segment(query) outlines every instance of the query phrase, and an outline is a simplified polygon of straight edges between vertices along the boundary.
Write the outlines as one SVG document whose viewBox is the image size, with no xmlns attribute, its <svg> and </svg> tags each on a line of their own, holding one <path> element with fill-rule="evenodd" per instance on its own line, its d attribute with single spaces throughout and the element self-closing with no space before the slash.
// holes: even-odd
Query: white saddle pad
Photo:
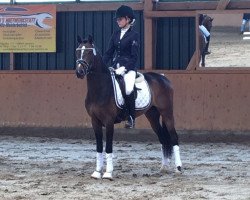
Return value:
<svg viewBox="0 0 250 200">
<path fill-rule="evenodd" d="M 142 110 L 148 107 L 151 103 L 151 93 L 147 82 L 145 79 L 140 82 L 136 82 L 135 84 L 138 89 L 137 92 L 137 97 L 135 101 L 135 109 L 138 110 Z M 117 81 L 113 72 L 111 72 L 111 75 L 113 84 L 115 100 L 117 107 L 122 108 L 125 102 L 124 98 L 123 98 L 121 90 L 119 85 Z"/>
</svg>

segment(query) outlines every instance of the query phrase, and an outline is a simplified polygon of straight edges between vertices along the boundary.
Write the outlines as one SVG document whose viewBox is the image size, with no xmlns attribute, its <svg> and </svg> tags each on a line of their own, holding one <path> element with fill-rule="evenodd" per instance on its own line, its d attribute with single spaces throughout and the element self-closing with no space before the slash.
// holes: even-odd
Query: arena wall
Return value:
<svg viewBox="0 0 250 200">
<path fill-rule="evenodd" d="M 243 14 L 234 14 L 236 13 L 232 14 L 211 14 L 207 13 L 213 18 L 214 18 L 213 22 L 213 26 L 224 26 L 239 27 L 241 26 Z"/>
<path fill-rule="evenodd" d="M 13 72 L 0 72 L 0 89 L 1 93 L 0 104 L 1 115 L 0 116 L 0 127 L 91 127 L 90 120 L 84 107 L 84 99 L 86 92 L 86 80 L 77 79 L 72 71 L 68 72 L 64 71 L 56 71 L 50 72 L 46 71 L 37 73 L 33 71 Z M 164 74 L 172 81 L 175 93 L 174 96 L 174 110 L 176 126 L 177 130 L 229 130 L 250 131 L 250 126 L 249 120 L 250 114 L 250 95 L 249 91 L 250 79 L 250 71 L 246 70 L 240 70 L 236 71 L 232 70 L 198 70 L 194 71 L 157 71 Z M 144 117 L 140 117 L 137 121 L 137 128 L 149 128 L 150 126 Z M 116 127 L 122 127 L 121 124 Z"/>
<path fill-rule="evenodd" d="M 249 131 L 250 99 L 249 87 L 250 83 L 250 70 L 237 68 L 233 69 L 209 69 L 201 70 L 198 66 L 198 44 L 194 53 L 195 36 L 194 38 L 195 24 L 194 18 L 199 13 L 205 13 L 210 12 L 215 17 L 214 26 L 240 26 L 243 12 L 250 10 L 250 1 L 241 1 L 219 2 L 215 1 L 197 2 L 174 2 L 141 1 L 128 3 L 137 13 L 143 19 L 140 27 L 144 32 L 144 52 L 143 69 L 148 70 L 159 69 L 155 64 L 155 25 L 155 20 L 169 18 L 175 18 L 170 29 L 173 36 L 177 36 L 187 32 L 185 27 L 194 27 L 188 33 L 193 37 L 183 40 L 177 38 L 178 45 L 174 43 L 174 47 L 183 47 L 183 43 L 193 38 L 193 43 L 186 45 L 184 49 L 186 57 L 190 60 L 187 70 L 175 70 L 180 66 L 179 62 L 172 71 L 156 71 L 167 75 L 172 82 L 175 91 L 174 98 L 174 113 L 177 130 L 234 131 Z M 73 59 L 69 59 L 72 64 L 66 62 L 66 58 L 73 57 L 74 53 L 68 53 L 69 49 L 67 45 L 65 49 L 59 48 L 59 56 L 37 55 L 33 53 L 29 54 L 0 54 L 0 89 L 1 93 L 0 100 L 0 127 L 75 127 L 91 128 L 90 119 L 84 107 L 84 98 L 86 94 L 86 80 L 77 80 L 71 67 L 75 65 Z M 90 19 L 87 23 L 83 21 L 85 15 L 91 15 L 90 11 L 99 11 L 103 12 L 110 11 L 109 16 L 123 3 L 121 2 L 102 4 L 98 3 L 88 4 L 83 3 L 71 4 L 57 4 L 58 18 L 66 22 L 70 19 L 78 19 L 80 24 L 92 24 Z M 59 35 L 65 35 L 73 52 L 75 47 L 70 41 L 75 41 L 75 32 L 67 28 L 68 32 Z M 136 128 L 143 129 L 150 127 L 144 116 L 137 120 Z M 60 65 L 51 69 L 51 64 L 41 67 L 41 62 L 50 62 L 51 61 Z M 64 37 L 57 44 L 68 44 Z M 180 24 L 181 30 L 176 29 L 175 19 Z M 163 68 L 171 66 L 167 63 L 162 63 Z M 52 71 L 40 71 L 48 68 Z M 76 12 L 83 12 L 75 17 Z M 168 41 L 174 41 L 170 36 Z M 104 15 L 97 15 L 102 19 Z M 68 23 L 76 25 L 78 31 L 77 23 Z M 60 69 L 67 69 L 67 71 L 60 71 Z M 164 57 L 169 54 L 164 52 Z M 27 66 L 31 63 L 35 66 Z M 62 26 L 61 30 L 67 29 Z M 176 50 L 169 52 L 180 52 Z M 122 127 L 121 123 L 118 127 Z M 227 14 L 222 15 L 217 13 Z"/>
</svg>

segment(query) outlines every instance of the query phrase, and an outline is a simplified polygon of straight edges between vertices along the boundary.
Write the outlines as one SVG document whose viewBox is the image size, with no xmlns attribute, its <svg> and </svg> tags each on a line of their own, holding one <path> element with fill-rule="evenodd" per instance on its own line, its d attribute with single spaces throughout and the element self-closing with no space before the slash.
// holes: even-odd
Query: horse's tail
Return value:
<svg viewBox="0 0 250 200">
<path fill-rule="evenodd" d="M 167 158 L 171 157 L 173 150 L 173 146 L 171 142 L 171 137 L 169 132 L 167 128 L 165 123 L 162 120 L 162 134 L 161 134 L 163 138 L 162 148 L 164 157 L 168 157 Z"/>
</svg>

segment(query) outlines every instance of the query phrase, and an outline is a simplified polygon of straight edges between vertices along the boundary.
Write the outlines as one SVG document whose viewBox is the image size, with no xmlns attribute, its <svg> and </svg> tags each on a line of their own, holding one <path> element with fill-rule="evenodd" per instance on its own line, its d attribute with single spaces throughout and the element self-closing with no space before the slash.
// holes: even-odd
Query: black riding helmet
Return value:
<svg viewBox="0 0 250 200">
<path fill-rule="evenodd" d="M 122 17 L 128 17 L 132 20 L 135 19 L 134 13 L 131 7 L 123 5 L 121 6 L 116 10 L 116 13 L 115 17 L 116 19 Z"/>
</svg>

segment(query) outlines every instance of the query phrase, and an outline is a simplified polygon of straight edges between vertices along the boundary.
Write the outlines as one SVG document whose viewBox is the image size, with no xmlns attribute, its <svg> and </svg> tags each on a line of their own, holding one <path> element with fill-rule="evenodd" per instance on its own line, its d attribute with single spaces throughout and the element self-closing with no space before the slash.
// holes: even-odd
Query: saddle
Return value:
<svg viewBox="0 0 250 200">
<path fill-rule="evenodd" d="M 136 77 L 134 90 L 135 94 L 135 109 L 138 110 L 142 110 L 148 107 L 151 103 L 151 92 L 148 85 L 147 81 L 145 79 L 143 74 L 138 72 L 137 73 L 137 77 Z M 117 107 L 121 108 L 122 110 L 124 107 L 125 102 L 124 98 L 126 94 L 125 89 L 125 84 L 124 80 L 122 76 L 117 76 L 115 73 L 113 68 L 109 68 L 110 70 L 111 75 L 113 84 L 114 92 L 115 99 Z"/>
<path fill-rule="evenodd" d="M 123 98 L 125 98 L 126 94 L 125 86 L 125 82 L 123 77 L 119 75 L 115 75 L 115 77 L 120 87 Z M 136 76 L 134 89 L 135 99 L 136 99 L 138 94 L 137 93 L 138 90 L 141 90 L 141 88 L 136 87 L 136 83 L 140 83 L 140 82 L 144 81 L 144 77 L 143 74 L 142 74 L 138 72 L 136 72 Z"/>
</svg>

